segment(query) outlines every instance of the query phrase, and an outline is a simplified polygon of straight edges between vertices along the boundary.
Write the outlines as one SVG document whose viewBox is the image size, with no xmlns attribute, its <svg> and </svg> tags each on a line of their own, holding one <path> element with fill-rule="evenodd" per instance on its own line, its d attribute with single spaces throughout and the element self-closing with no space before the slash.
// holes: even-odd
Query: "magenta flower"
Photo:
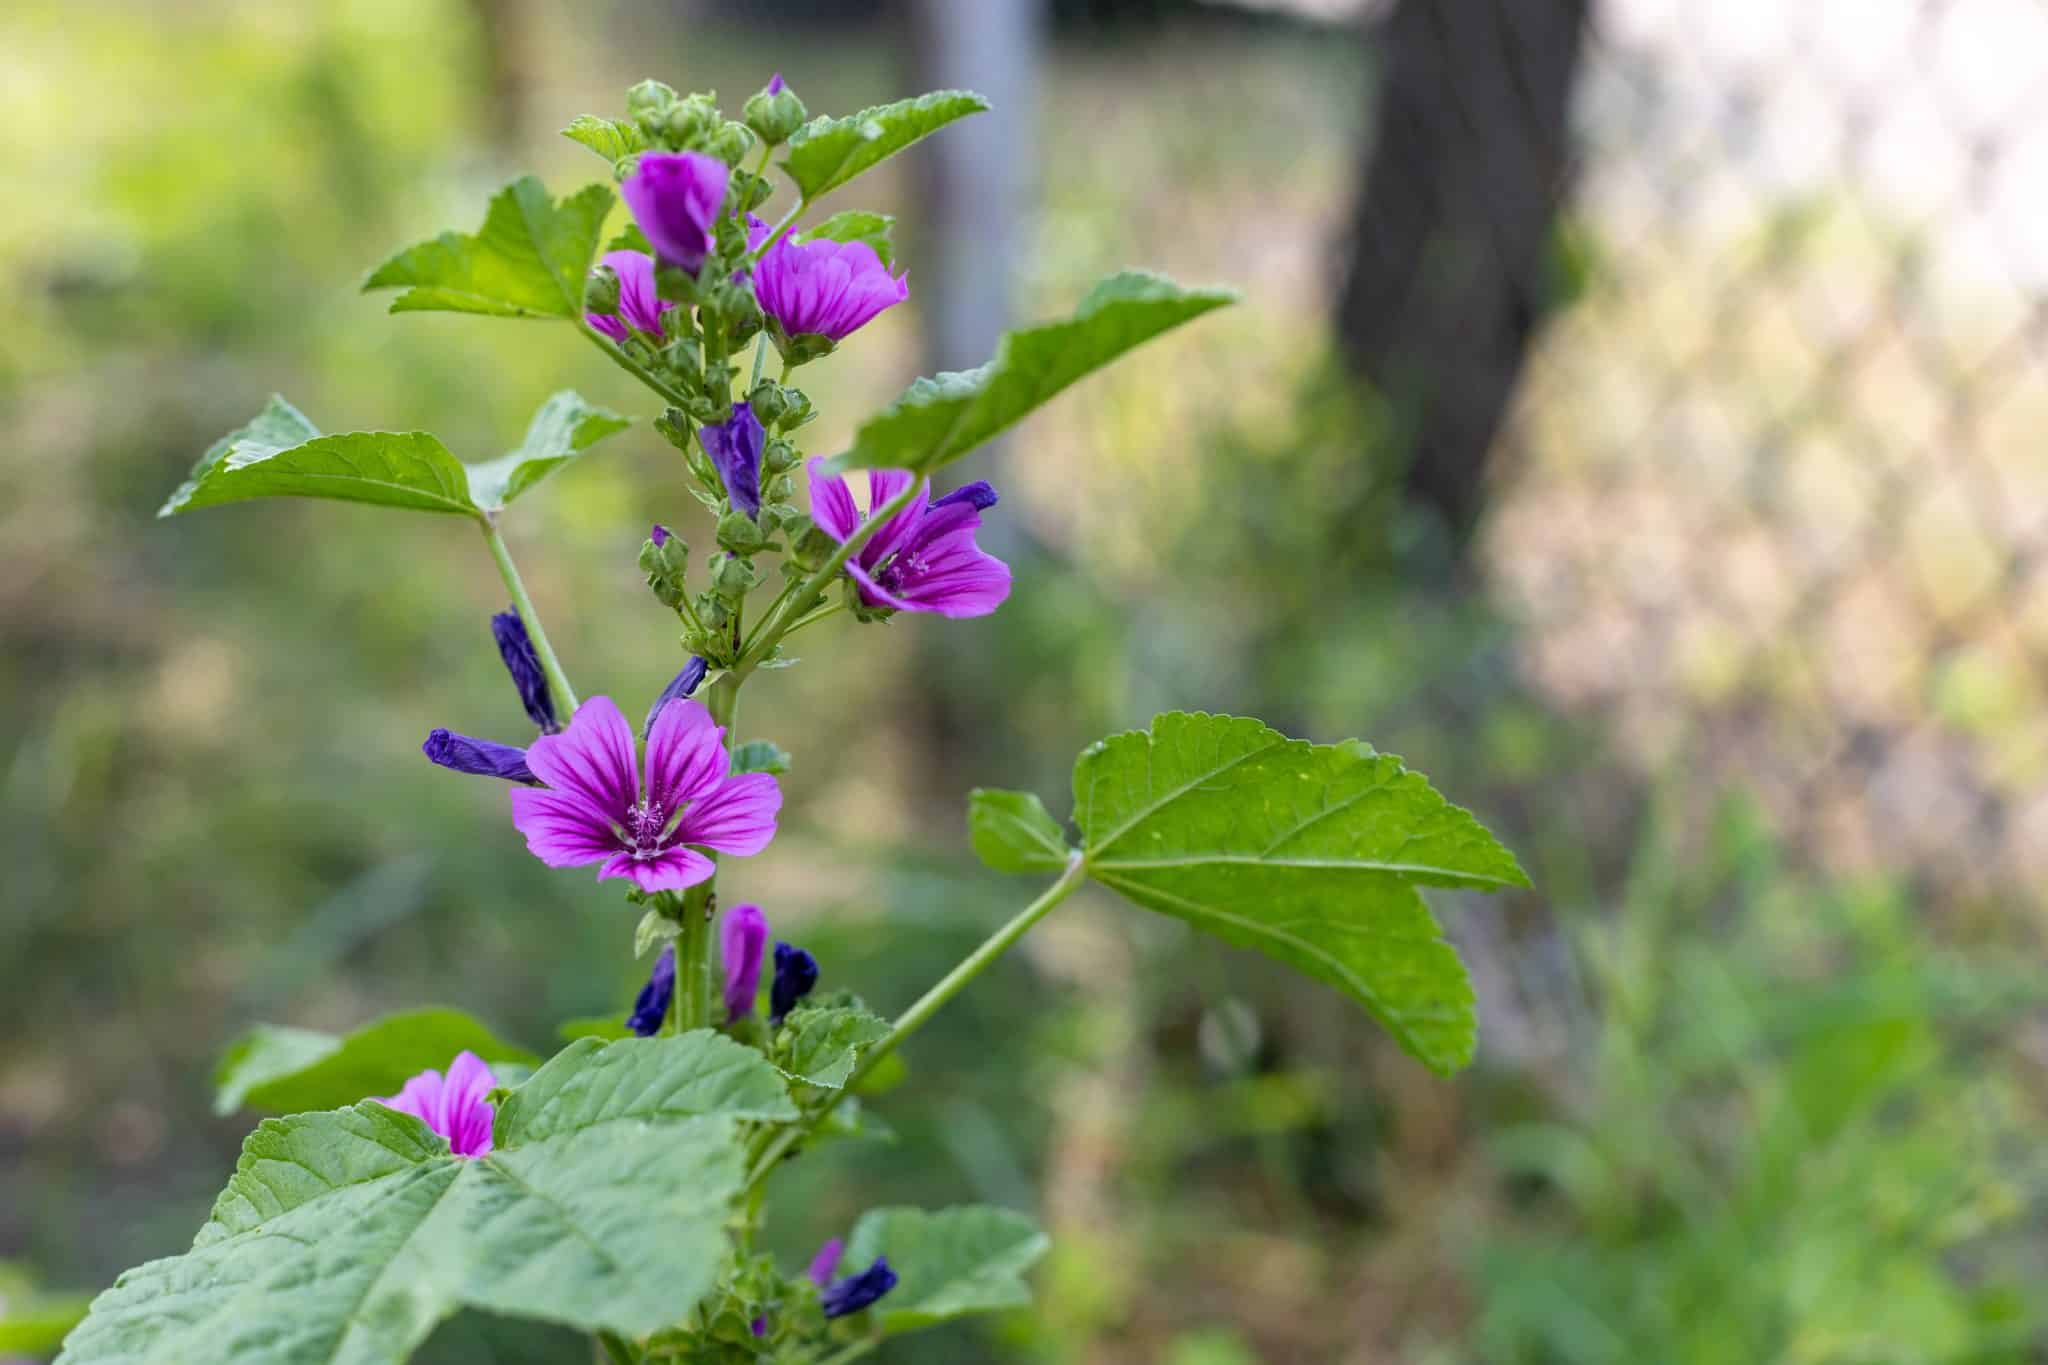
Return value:
<svg viewBox="0 0 2048 1365">
<path fill-rule="evenodd" d="M 758 517 L 761 505 L 761 462 L 765 447 L 766 431 L 746 400 L 733 404 L 732 415 L 725 423 L 705 424 L 698 429 L 698 439 L 719 473 L 731 505 L 751 519 Z"/>
<path fill-rule="evenodd" d="M 640 229 L 660 257 L 693 274 L 699 270 L 714 244 L 713 230 L 726 194 L 730 173 L 726 164 L 711 156 L 693 152 L 644 154 L 620 189 Z"/>
<path fill-rule="evenodd" d="M 757 905 L 741 904 L 727 911 L 721 926 L 721 957 L 725 978 L 723 997 L 727 1008 L 729 1022 L 752 1013 L 757 996 L 768 927 L 764 914 Z"/>
<path fill-rule="evenodd" d="M 928 484 L 922 484 L 907 505 L 866 540 L 845 567 L 868 607 L 931 612 L 958 619 L 992 613 L 1008 597 L 1012 577 L 1006 563 L 980 550 L 974 539 L 981 511 L 995 504 L 996 493 L 983 481 L 931 500 Z M 810 460 L 813 521 L 826 533 L 843 544 L 864 521 L 844 480 L 825 472 L 821 459 Z M 900 494 L 914 476 L 901 470 L 874 470 L 870 472 L 871 511 Z"/>
<path fill-rule="evenodd" d="M 586 313 L 586 321 L 615 342 L 624 343 L 631 328 L 659 340 L 666 339 L 661 323 L 662 312 L 676 305 L 658 297 L 655 279 L 655 262 L 650 256 L 638 251 L 622 250 L 609 253 L 602 258 L 602 264 L 611 268 L 619 283 L 619 308 L 616 314 Z"/>
<path fill-rule="evenodd" d="M 893 277 L 867 242 L 843 243 L 826 239 L 797 242 L 785 234 L 761 258 L 754 271 L 756 297 L 762 311 L 777 322 L 786 336 L 815 332 L 838 342 L 908 296 L 907 277 Z"/>
<path fill-rule="evenodd" d="M 441 1072 L 429 1068 L 408 1080 L 397 1095 L 378 1098 L 377 1103 L 420 1119 L 433 1131 L 446 1139 L 456 1157 L 479 1157 L 492 1151 L 494 1109 L 485 1098 L 498 1084 L 488 1065 L 472 1052 L 464 1050 L 450 1063 L 445 1079 Z"/>
<path fill-rule="evenodd" d="M 698 847 L 739 856 L 757 854 L 772 840 L 782 796 L 772 775 L 732 775 L 723 733 L 700 702 L 679 699 L 661 708 L 648 731 L 643 785 L 630 725 L 610 698 L 598 696 L 584 702 L 561 734 L 539 737 L 525 754 L 528 767 L 547 787 L 513 791 L 513 819 L 534 854 L 552 868 L 602 863 L 598 878 L 625 877 L 647 892 L 680 890 L 710 878 L 715 865 Z"/>
</svg>

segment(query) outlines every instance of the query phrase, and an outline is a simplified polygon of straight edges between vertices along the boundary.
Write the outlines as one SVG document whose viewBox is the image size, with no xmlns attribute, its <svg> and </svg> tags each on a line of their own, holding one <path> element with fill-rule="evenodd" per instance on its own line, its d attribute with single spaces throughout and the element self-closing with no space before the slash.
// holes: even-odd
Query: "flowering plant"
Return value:
<svg viewBox="0 0 2048 1365">
<path fill-rule="evenodd" d="M 499 532 L 512 503 L 630 422 L 567 391 L 547 399 L 513 452 L 466 465 L 427 433 L 322 433 L 281 397 L 202 456 L 163 514 L 272 495 L 335 498 L 460 517 L 478 527 L 513 602 L 491 630 L 535 733 L 524 745 L 435 728 L 422 748 L 439 766 L 504 784 L 510 821 L 541 866 L 593 868 L 643 911 L 632 943 L 650 971 L 630 1010 L 541 1060 L 453 1009 L 396 1014 L 343 1037 L 264 1027 L 235 1044 L 220 1068 L 220 1107 L 268 1109 L 189 1252 L 138 1266 L 102 1295 L 66 1344 L 63 1362 L 400 1362 L 462 1310 L 587 1334 L 611 1361 L 842 1362 L 867 1353 L 896 1333 L 1029 1302 L 1025 1275 L 1046 1244 L 1028 1218 L 1003 1209 L 875 1209 L 793 1274 L 753 1245 L 782 1163 L 861 1128 L 862 1084 L 952 998 L 1084 882 L 1276 958 L 1352 997 L 1428 1068 L 1447 1073 L 1469 1060 L 1476 1032 L 1470 983 L 1417 888 L 1525 885 L 1513 855 L 1398 760 L 1357 741 L 1311 745 L 1244 717 L 1173 713 L 1093 745 L 1077 759 L 1069 824 L 1028 793 L 975 790 L 966 820 L 974 852 L 996 871 L 1049 878 L 1037 896 L 893 1021 L 874 1014 L 801 945 L 777 940 L 760 905 L 718 902 L 718 883 L 773 847 L 788 756 L 769 739 L 738 742 L 739 693 L 794 635 L 843 610 L 860 624 L 910 612 L 963 618 L 995 612 L 1012 591 L 1010 570 L 975 539 L 999 495 L 984 481 L 938 491 L 933 481 L 955 460 L 1121 353 L 1232 299 L 1136 271 L 1101 281 L 1068 318 L 1010 333 L 985 367 L 917 381 L 827 460 L 800 449 L 813 405 L 791 378 L 908 296 L 885 216 L 851 210 L 808 224 L 811 206 L 867 169 L 985 103 L 952 91 L 817 120 L 778 76 L 728 120 L 712 99 L 644 81 L 628 94 L 626 119 L 579 117 L 565 133 L 606 159 L 615 179 L 555 200 L 530 176 L 501 190 L 476 234 L 448 233 L 395 255 L 365 285 L 400 290 L 392 311 L 439 310 L 563 322 L 644 384 L 661 403 L 652 425 L 680 453 L 712 514 L 715 546 L 693 570 L 685 539 L 655 524 L 638 565 L 681 635 L 679 666 L 637 725 L 612 697 L 578 699 Z M 771 223 L 769 163 L 777 147 L 791 202 Z M 622 196 L 631 220 L 607 242 L 604 226 Z M 783 583 L 771 596 L 762 564 L 776 559 Z"/>
</svg>

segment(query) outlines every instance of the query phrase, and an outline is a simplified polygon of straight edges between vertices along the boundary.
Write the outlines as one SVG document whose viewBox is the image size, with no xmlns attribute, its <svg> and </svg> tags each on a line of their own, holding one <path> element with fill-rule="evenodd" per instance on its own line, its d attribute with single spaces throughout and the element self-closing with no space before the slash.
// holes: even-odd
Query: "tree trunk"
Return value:
<svg viewBox="0 0 2048 1365">
<path fill-rule="evenodd" d="M 1553 223 L 1570 171 L 1569 109 L 1590 0 L 1401 0 L 1386 20 L 1368 31 L 1379 72 L 1336 318 L 1338 338 L 1351 368 L 1391 404 L 1411 502 L 1434 512 L 1460 558 L 1483 511 L 1482 476 L 1485 458 L 1503 422 L 1529 343 L 1546 307 Z"/>
</svg>

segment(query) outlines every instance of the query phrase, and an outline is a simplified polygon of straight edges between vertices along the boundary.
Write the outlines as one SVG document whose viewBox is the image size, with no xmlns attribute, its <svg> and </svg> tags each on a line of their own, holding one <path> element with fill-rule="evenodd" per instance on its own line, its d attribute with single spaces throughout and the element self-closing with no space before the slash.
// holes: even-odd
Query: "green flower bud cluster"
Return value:
<svg viewBox="0 0 2048 1365">
<path fill-rule="evenodd" d="M 693 151 L 711 155 L 731 166 L 737 166 L 754 147 L 755 137 L 746 124 L 725 119 L 718 107 L 715 92 L 699 92 L 683 97 L 664 82 L 645 80 L 632 87 L 627 96 L 627 111 L 652 146 L 671 151 Z"/>
</svg>

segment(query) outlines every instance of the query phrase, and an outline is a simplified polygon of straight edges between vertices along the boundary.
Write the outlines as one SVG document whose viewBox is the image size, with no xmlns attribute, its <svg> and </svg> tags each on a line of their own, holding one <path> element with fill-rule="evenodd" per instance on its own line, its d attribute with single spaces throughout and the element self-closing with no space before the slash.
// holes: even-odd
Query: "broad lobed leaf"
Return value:
<svg viewBox="0 0 2048 1365">
<path fill-rule="evenodd" d="M 1048 1250 L 1048 1240 L 1029 1217 L 1005 1209 L 973 1206 L 927 1211 L 911 1208 L 886 1208 L 869 1211 L 857 1223 L 846 1244 L 844 1265 L 863 1268 L 885 1254 L 900 1283 L 871 1310 L 882 1331 L 892 1334 L 919 1329 L 965 1315 L 1028 1307 L 1032 1297 L 1023 1276 Z"/>
<path fill-rule="evenodd" d="M 864 1051 L 889 1033 L 889 1022 L 865 1010 L 847 1007 L 803 1008 L 792 1012 L 783 1025 L 785 1036 L 782 1072 L 791 1081 L 827 1088 L 842 1088 Z"/>
<path fill-rule="evenodd" d="M 1062 830 L 1035 794 L 996 789 L 976 788 L 970 794 L 969 826 L 972 848 L 983 863 L 995 871 L 1007 873 L 1058 872 L 1064 869 L 1072 853 Z"/>
<path fill-rule="evenodd" d="M 867 109 L 848 117 L 812 119 L 791 137 L 781 165 L 806 200 L 815 200 L 952 121 L 990 108 L 987 99 L 970 91 L 944 90 Z"/>
<path fill-rule="evenodd" d="M 1466 972 L 1415 887 L 1425 885 L 1495 889 L 1529 884 L 1517 861 L 1469 813 L 1445 801 L 1420 774 L 1358 742 L 1322 746 L 1289 738 L 1253 719 L 1173 712 L 1156 718 L 1150 730 L 1114 736 L 1085 750 L 1074 771 L 1075 812 L 1090 876 L 1145 907 L 1175 916 L 1233 943 L 1259 949 L 1345 992 L 1376 1016 L 1411 1054 L 1438 1073 L 1452 1071 L 1470 1061 L 1477 1026 Z"/>
<path fill-rule="evenodd" d="M 506 185 L 491 199 L 483 225 L 474 235 L 449 231 L 398 253 L 368 274 L 362 289 L 404 288 L 389 311 L 442 310 L 511 317 L 581 318 L 585 283 L 614 194 L 610 185 L 592 184 L 556 202 L 540 181 L 529 174 Z"/>
<path fill-rule="evenodd" d="M 325 437 L 285 399 L 276 396 L 254 421 L 211 446 L 159 512 L 159 516 L 261 497 L 306 496 L 481 518 L 503 506 L 607 436 L 630 426 L 630 420 L 591 404 L 570 390 L 554 393 L 537 412 L 519 449 L 478 465 L 463 465 L 428 433 L 355 432 Z"/>
<path fill-rule="evenodd" d="M 540 1059 L 531 1052 L 500 1040 L 484 1025 L 460 1010 L 428 1008 L 387 1015 L 345 1036 L 259 1024 L 231 1045 L 215 1069 L 215 1113 L 225 1115 L 245 1106 L 279 1112 L 332 1109 L 372 1096 L 395 1094 L 410 1077 L 428 1068 L 444 1070 L 457 1054 L 467 1049 L 489 1062 L 536 1066 Z"/>
<path fill-rule="evenodd" d="M 759 1055 L 706 1030 L 675 1037 L 575 1045 L 544 1065 L 499 1112 L 496 1150 L 479 1160 L 458 1159 L 423 1123 L 374 1103 L 265 1121 L 246 1142 L 236 1172 L 190 1252 L 141 1265 L 100 1296 L 59 1359 L 67 1365 L 144 1361 L 274 1362 L 278 1365 L 396 1365 L 444 1319 L 463 1308 L 638 1336 L 662 1327 L 714 1286 L 725 1248 L 724 1225 L 746 1171 L 742 1118 L 794 1116 L 777 1074 Z M 634 1124 L 636 1141 L 618 1141 L 620 1123 Z"/>
<path fill-rule="evenodd" d="M 1187 289 L 1158 274 L 1129 270 L 1099 281 L 1068 319 L 1009 332 L 1003 337 L 993 361 L 978 369 L 917 379 L 899 399 L 858 427 L 852 448 L 834 459 L 837 469 L 884 467 L 931 473 L 1011 426 L 1077 380 L 1155 336 L 1236 300 L 1234 291 L 1214 288 Z"/>
<path fill-rule="evenodd" d="M 646 140 L 638 125 L 630 121 L 610 119 L 591 115 L 580 115 L 561 131 L 563 136 L 577 142 L 613 163 L 645 149 Z"/>
</svg>

